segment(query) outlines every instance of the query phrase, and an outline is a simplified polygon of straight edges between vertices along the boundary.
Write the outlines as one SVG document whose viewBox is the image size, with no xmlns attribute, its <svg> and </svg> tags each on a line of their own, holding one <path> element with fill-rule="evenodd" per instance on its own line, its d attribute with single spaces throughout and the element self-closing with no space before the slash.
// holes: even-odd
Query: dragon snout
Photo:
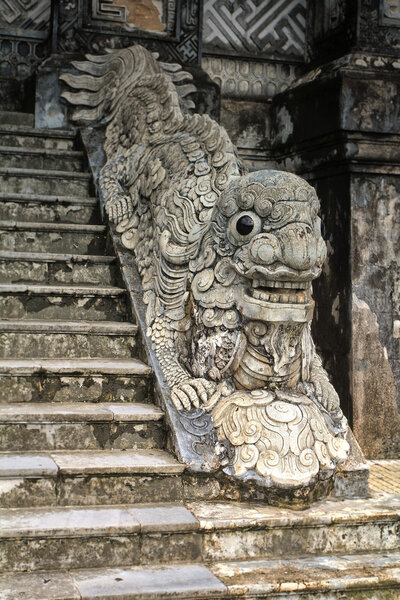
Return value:
<svg viewBox="0 0 400 600">
<path fill-rule="evenodd" d="M 254 238 L 250 244 L 249 251 L 251 258 L 255 263 L 267 266 L 276 263 L 281 263 L 288 267 L 297 271 L 303 271 L 311 269 L 314 267 L 321 267 L 326 257 L 326 247 L 322 237 L 318 235 L 307 226 L 297 226 L 293 227 L 287 227 L 274 233 L 270 233 L 262 234 Z"/>
</svg>

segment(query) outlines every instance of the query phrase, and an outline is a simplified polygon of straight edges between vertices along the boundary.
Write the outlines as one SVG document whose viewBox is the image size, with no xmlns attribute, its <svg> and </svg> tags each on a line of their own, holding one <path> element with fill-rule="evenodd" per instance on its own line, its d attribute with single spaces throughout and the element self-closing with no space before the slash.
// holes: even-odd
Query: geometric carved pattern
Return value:
<svg viewBox="0 0 400 600">
<path fill-rule="evenodd" d="M 126 8 L 119 6 L 113 6 L 113 0 L 92 0 L 92 14 L 93 18 L 104 18 L 108 20 L 124 23 L 126 22 Z"/>
<path fill-rule="evenodd" d="M 46 30 L 50 19 L 50 12 L 51 0 L 0 0 L 0 29 L 23 29 L 33 31 L 41 31 Z"/>
<path fill-rule="evenodd" d="M 261 62 L 217 56 L 202 56 L 202 67 L 219 86 L 223 97 L 246 97 L 267 99 L 285 90 L 288 86 L 299 74 L 299 67 L 298 63 Z"/>
<path fill-rule="evenodd" d="M 59 0 L 57 52 L 74 52 L 82 54 L 88 52 L 103 53 L 111 48 L 115 49 L 130 46 L 136 42 L 159 54 L 162 61 L 189 64 L 197 64 L 200 60 L 199 30 L 200 22 L 199 11 L 201 0 L 154 0 L 145 0 L 141 2 L 134 0 Z M 154 14 L 154 10 L 163 7 L 162 26 L 166 25 L 164 31 L 146 28 L 145 24 L 136 19 L 136 9 L 145 5 L 149 9 L 141 15 Z"/>
<path fill-rule="evenodd" d="M 0 0 L 0 77 L 14 77 L 20 79 L 24 79 L 30 76 L 36 65 L 48 55 L 48 46 L 47 42 L 50 32 L 50 22 L 51 0 Z"/>
<path fill-rule="evenodd" d="M 306 11 L 306 0 L 205 0 L 203 42 L 210 47 L 247 54 L 269 53 L 269 55 L 278 54 L 288 56 L 304 56 L 305 47 Z"/>
</svg>

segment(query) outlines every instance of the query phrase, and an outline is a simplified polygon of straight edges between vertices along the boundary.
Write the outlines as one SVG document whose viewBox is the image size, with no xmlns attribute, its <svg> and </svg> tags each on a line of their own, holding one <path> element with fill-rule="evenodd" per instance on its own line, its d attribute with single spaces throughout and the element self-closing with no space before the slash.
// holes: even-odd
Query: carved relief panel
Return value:
<svg viewBox="0 0 400 600">
<path fill-rule="evenodd" d="M 48 49 L 47 41 L 50 33 L 50 22 L 51 0 L 0 0 L 0 76 L 5 77 L 24 78 L 29 76 L 37 63 L 47 55 Z"/>
<path fill-rule="evenodd" d="M 103 51 L 107 49 L 127 47 L 138 41 L 152 51 L 158 52 L 162 60 L 182 62 L 186 64 L 197 64 L 200 59 L 200 51 L 199 40 L 202 4 L 201 0 L 61 0 L 59 5 L 58 26 L 59 35 L 57 45 L 59 51 L 84 52 Z"/>
</svg>

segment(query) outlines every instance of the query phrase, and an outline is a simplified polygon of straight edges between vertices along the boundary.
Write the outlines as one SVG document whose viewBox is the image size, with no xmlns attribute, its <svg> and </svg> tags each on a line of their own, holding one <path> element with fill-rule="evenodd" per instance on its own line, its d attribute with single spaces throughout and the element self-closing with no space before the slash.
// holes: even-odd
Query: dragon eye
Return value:
<svg viewBox="0 0 400 600">
<path fill-rule="evenodd" d="M 236 223 L 236 229 L 239 234 L 244 236 L 247 235 L 252 232 L 252 231 L 254 227 L 254 222 L 251 216 L 247 215 L 244 215 L 240 217 Z"/>
</svg>

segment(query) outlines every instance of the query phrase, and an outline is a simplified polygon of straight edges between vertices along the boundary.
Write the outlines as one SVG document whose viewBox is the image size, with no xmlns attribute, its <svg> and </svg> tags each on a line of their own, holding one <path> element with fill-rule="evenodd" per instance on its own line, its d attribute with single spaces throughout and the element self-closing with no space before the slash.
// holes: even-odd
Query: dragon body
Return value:
<svg viewBox="0 0 400 600">
<path fill-rule="evenodd" d="M 146 332 L 170 391 L 170 399 L 176 410 L 185 413 L 200 409 L 211 416 L 216 435 L 215 451 L 224 470 L 234 478 L 256 478 L 266 485 L 293 489 L 333 475 L 337 465 L 346 460 L 350 448 L 345 438 L 347 427 L 336 393 L 315 350 L 310 331 L 313 308 L 311 281 L 319 276 L 326 254 L 318 213 L 319 202 L 313 187 L 294 174 L 271 170 L 247 172 L 225 130 L 207 115 L 192 114 L 188 94 L 194 89 L 180 66 L 160 64 L 152 54 L 138 45 L 103 56 L 88 56 L 86 61 L 74 63 L 80 74 L 61 76 L 75 91 L 64 92 L 64 97 L 77 107 L 73 118 L 91 123 L 102 119 L 106 133 L 104 148 L 107 159 L 98 180 L 109 219 L 114 224 L 124 246 L 134 253 L 146 307 Z"/>
</svg>

